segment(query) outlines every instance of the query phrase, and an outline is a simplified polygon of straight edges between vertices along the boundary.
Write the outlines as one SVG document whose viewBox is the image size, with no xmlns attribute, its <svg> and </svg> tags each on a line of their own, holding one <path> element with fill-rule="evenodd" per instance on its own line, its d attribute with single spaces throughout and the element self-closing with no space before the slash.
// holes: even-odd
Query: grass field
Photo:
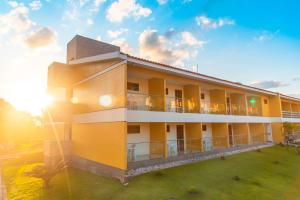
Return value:
<svg viewBox="0 0 300 200">
<path fill-rule="evenodd" d="M 122 199 L 126 200 L 147 199 L 151 200 L 162 199 L 235 199 L 251 200 L 256 199 L 281 199 L 300 199 L 300 157 L 295 148 L 277 146 L 265 149 L 260 152 L 255 151 L 236 155 L 228 157 L 224 160 L 218 159 L 200 162 L 142 175 L 135 178 L 127 185 L 123 185 L 115 180 L 101 177 L 85 172 L 79 170 L 71 169 L 54 177 L 51 183 L 52 187 L 47 191 L 43 189 L 41 180 L 24 176 L 24 172 L 30 170 L 40 158 L 40 155 L 36 155 L 29 158 L 24 158 L 20 160 L 10 161 L 4 164 L 4 178 L 7 186 L 10 199 L 45 199 L 49 200 L 72 199 L 84 199 L 88 200 L 95 199 Z"/>
</svg>

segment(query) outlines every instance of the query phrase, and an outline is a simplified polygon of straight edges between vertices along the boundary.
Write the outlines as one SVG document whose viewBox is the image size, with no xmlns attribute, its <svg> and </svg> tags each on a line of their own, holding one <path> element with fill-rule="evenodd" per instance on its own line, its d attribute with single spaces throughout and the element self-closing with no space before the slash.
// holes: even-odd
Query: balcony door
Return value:
<svg viewBox="0 0 300 200">
<path fill-rule="evenodd" d="M 184 126 L 182 125 L 178 125 L 176 126 L 177 142 L 177 148 L 179 153 L 182 152 L 184 152 Z"/>
<path fill-rule="evenodd" d="M 182 90 L 175 90 L 175 102 L 176 112 L 182 112 L 183 110 L 182 111 L 183 107 L 183 94 Z"/>
</svg>

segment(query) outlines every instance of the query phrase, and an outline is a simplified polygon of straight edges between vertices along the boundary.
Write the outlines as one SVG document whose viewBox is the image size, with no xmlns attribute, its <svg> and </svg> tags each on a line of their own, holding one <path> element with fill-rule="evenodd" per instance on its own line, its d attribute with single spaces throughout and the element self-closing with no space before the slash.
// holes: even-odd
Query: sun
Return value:
<svg viewBox="0 0 300 200">
<path fill-rule="evenodd" d="M 26 91 L 27 92 L 18 91 L 18 93 L 15 93 L 9 97 L 8 96 L 8 100 L 17 110 L 21 111 L 25 111 L 30 113 L 35 116 L 39 116 L 42 115 L 43 110 L 53 102 L 53 100 L 52 96 L 51 96 L 45 92 L 39 92 L 41 93 Z"/>
</svg>

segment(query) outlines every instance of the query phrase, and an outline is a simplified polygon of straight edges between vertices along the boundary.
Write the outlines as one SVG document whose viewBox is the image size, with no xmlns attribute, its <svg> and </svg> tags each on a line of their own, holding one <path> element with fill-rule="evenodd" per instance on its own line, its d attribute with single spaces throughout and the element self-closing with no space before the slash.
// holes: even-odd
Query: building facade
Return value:
<svg viewBox="0 0 300 200">
<path fill-rule="evenodd" d="M 47 120 L 45 127 L 47 137 L 46 150 L 46 157 L 59 157 L 63 155 L 70 156 L 72 165 L 99 174 L 116 177 L 122 180 L 128 170 L 164 162 L 186 159 L 191 155 L 202 155 L 206 152 L 211 152 L 238 147 L 283 142 L 283 122 L 290 122 L 295 125 L 294 132 L 300 132 L 300 100 L 292 97 L 212 77 L 139 58 L 122 53 L 119 47 L 80 36 L 76 36 L 68 43 L 66 64 L 55 62 L 49 66 L 48 75 L 48 91 L 55 98 L 55 102 L 44 115 Z"/>
</svg>

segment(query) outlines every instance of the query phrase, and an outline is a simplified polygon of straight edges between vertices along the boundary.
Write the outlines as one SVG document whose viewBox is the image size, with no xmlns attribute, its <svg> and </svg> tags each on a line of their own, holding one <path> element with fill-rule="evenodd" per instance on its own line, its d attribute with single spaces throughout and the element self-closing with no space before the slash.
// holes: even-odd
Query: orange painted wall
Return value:
<svg viewBox="0 0 300 200">
<path fill-rule="evenodd" d="M 102 123 L 80 124 L 73 124 L 72 131 L 72 153 L 83 158 L 101 163 L 110 166 L 125 170 L 127 167 L 127 122 L 112 122 L 110 123 Z"/>
<path fill-rule="evenodd" d="M 283 127 L 282 123 L 272 123 L 272 131 L 273 141 L 277 143 L 285 141 L 284 140 L 283 131 Z"/>
<path fill-rule="evenodd" d="M 125 64 L 94 78 L 75 87 L 73 91 L 73 98 L 76 98 L 78 102 L 74 107 L 76 113 L 94 112 L 96 111 L 115 108 L 119 108 L 126 107 L 126 103 L 127 77 L 127 68 Z M 101 105 L 100 101 L 103 96 L 110 98 L 111 104 L 107 106 Z"/>
<path fill-rule="evenodd" d="M 202 135 L 202 124 L 200 123 L 185 123 L 185 127 L 186 141 L 187 150 L 190 151 L 202 151 L 202 139 L 201 141 Z"/>
<path fill-rule="evenodd" d="M 166 156 L 168 155 L 167 151 L 166 138 L 167 140 L 166 129 L 166 123 L 150 123 L 150 153 L 153 155 L 162 155 Z"/>
<path fill-rule="evenodd" d="M 185 86 L 184 87 L 184 100 L 185 112 L 194 113 L 198 113 L 200 110 L 200 89 L 198 85 L 187 85 Z"/>
</svg>

